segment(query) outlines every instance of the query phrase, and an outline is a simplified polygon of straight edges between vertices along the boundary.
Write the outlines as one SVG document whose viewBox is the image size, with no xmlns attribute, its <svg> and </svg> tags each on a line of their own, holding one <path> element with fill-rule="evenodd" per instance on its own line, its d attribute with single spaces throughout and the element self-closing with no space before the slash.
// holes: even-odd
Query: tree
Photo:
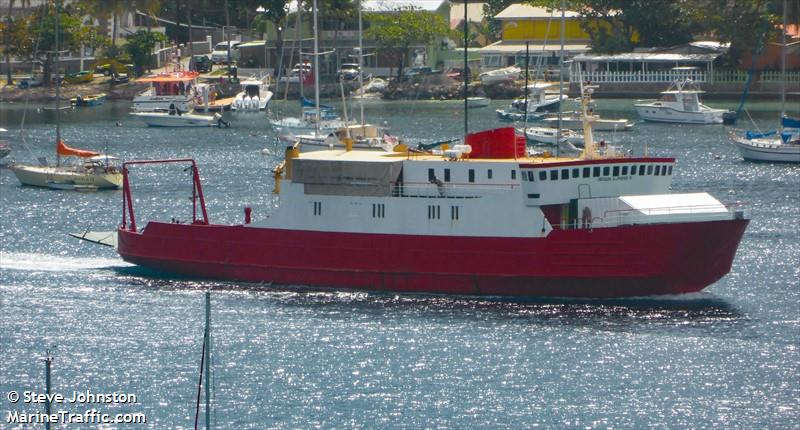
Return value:
<svg viewBox="0 0 800 430">
<path fill-rule="evenodd" d="M 448 26 L 442 17 L 433 13 L 423 11 L 413 8 L 399 8 L 393 11 L 385 13 L 367 13 L 366 18 L 370 25 L 365 32 L 365 38 L 376 41 L 380 47 L 396 49 L 398 64 L 398 78 L 402 78 L 402 72 L 405 64 L 405 60 L 409 50 L 412 46 L 428 44 L 437 37 L 448 35 Z"/>
<path fill-rule="evenodd" d="M 333 48 L 336 49 L 339 32 L 345 29 L 348 22 L 353 22 L 358 12 L 355 3 L 351 0 L 321 0 L 321 9 L 324 14 L 324 18 L 323 22 L 334 25 L 334 36 L 332 42 Z M 340 63 L 340 60 L 337 54 L 337 62 Z"/>
<path fill-rule="evenodd" d="M 135 0 L 81 0 L 80 3 L 87 12 L 91 12 L 92 14 L 106 19 L 111 18 L 112 20 L 111 46 L 115 48 L 118 34 L 119 16 L 134 7 Z"/>
<path fill-rule="evenodd" d="M 127 42 L 125 48 L 131 57 L 137 71 L 137 75 L 141 74 L 145 66 L 149 67 L 150 62 L 152 57 L 151 52 L 157 43 L 166 41 L 167 37 L 161 33 L 149 32 L 144 30 L 140 30 L 133 34 L 126 36 Z"/>
<path fill-rule="evenodd" d="M 256 18 L 259 23 L 259 29 L 263 29 L 264 34 L 266 31 L 266 23 L 269 22 L 276 28 L 276 48 L 279 57 L 278 62 L 278 70 L 282 70 L 283 66 L 283 31 L 285 30 L 287 21 L 289 14 L 289 0 L 266 0 L 262 6 L 264 9 L 263 13 Z"/>
<path fill-rule="evenodd" d="M 4 52 L 7 72 L 7 84 L 11 86 L 13 82 L 10 64 L 10 57 L 14 50 L 11 44 L 12 36 L 16 24 L 12 18 L 12 13 L 14 4 L 14 0 L 7 0 L 9 1 L 5 23 L 0 23 L 0 31 L 3 35 L 3 40 L 5 48 Z"/>
<path fill-rule="evenodd" d="M 518 3 L 518 1 L 512 0 L 487 0 L 483 7 L 483 11 L 486 21 L 487 27 L 486 36 L 490 39 L 496 40 L 501 38 L 501 28 L 500 21 L 493 18 L 513 3 Z"/>
</svg>

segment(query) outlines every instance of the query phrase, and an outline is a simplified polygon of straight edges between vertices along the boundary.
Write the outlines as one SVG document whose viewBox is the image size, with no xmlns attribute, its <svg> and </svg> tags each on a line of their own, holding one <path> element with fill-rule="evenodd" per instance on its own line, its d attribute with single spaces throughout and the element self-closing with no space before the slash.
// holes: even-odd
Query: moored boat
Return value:
<svg viewBox="0 0 800 430">
<path fill-rule="evenodd" d="M 101 104 L 105 101 L 107 96 L 106 93 L 99 93 L 85 96 L 79 95 L 71 99 L 71 105 L 76 106 L 96 106 Z"/>
<path fill-rule="evenodd" d="M 196 102 L 195 98 L 200 94 L 197 90 L 197 79 L 199 73 L 177 69 L 177 71 L 161 73 L 137 79 L 136 82 L 150 84 L 147 89 L 134 97 L 132 111 L 141 112 L 167 111 L 172 106 L 182 111 L 186 112 L 192 109 Z"/>
<path fill-rule="evenodd" d="M 273 93 L 269 89 L 269 84 L 266 80 L 248 79 L 240 83 L 242 90 L 236 95 L 232 104 L 232 110 L 241 112 L 246 111 L 263 111 L 267 109 L 268 104 L 273 97 Z"/>
<path fill-rule="evenodd" d="M 728 110 L 711 108 L 701 103 L 699 95 L 703 93 L 690 79 L 683 79 L 675 82 L 665 91 L 663 91 L 660 99 L 651 101 L 641 100 L 634 105 L 639 116 L 646 121 L 695 124 L 721 124 L 723 120 L 723 115 L 729 112 Z"/>
<path fill-rule="evenodd" d="M 169 112 L 132 112 L 130 115 L 137 117 L 150 127 L 198 127 L 221 126 L 230 126 L 218 112 L 211 115 L 203 115 L 190 112 L 184 113 L 177 113 L 173 110 Z"/>
</svg>

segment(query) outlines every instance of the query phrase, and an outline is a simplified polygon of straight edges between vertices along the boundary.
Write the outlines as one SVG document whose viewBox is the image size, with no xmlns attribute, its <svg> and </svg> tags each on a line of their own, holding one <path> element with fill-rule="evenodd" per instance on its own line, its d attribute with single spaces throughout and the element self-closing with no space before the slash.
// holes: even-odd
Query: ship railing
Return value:
<svg viewBox="0 0 800 430">
<path fill-rule="evenodd" d="M 741 202 L 727 204 L 677 206 L 659 207 L 639 209 L 626 209 L 608 210 L 604 212 L 602 217 L 593 217 L 591 221 L 591 227 L 607 227 L 642 224 L 670 223 L 691 221 L 695 222 L 740 219 L 750 219 L 750 210 Z"/>
<path fill-rule="evenodd" d="M 391 196 L 396 197 L 429 198 L 470 199 L 486 197 L 492 195 L 506 193 L 518 186 L 514 184 L 482 185 L 473 185 L 446 183 L 439 182 L 423 184 L 417 183 L 410 184 L 408 183 L 395 185 L 391 189 Z"/>
</svg>

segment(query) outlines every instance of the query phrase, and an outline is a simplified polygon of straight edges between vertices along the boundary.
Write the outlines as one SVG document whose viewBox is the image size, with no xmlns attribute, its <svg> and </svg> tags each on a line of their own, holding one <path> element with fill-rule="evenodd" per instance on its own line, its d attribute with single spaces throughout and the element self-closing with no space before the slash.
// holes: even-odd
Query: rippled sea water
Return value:
<svg viewBox="0 0 800 430">
<path fill-rule="evenodd" d="M 67 394 L 77 391 L 135 393 L 139 403 L 100 405 L 102 412 L 144 412 L 148 423 L 134 428 L 193 428 L 204 319 L 204 291 L 212 290 L 213 349 L 212 354 L 213 424 L 226 429 L 297 428 L 760 428 L 798 428 L 800 414 L 800 166 L 743 162 L 722 127 L 638 123 L 632 132 L 602 136 L 632 146 L 634 153 L 677 157 L 676 191 L 704 190 L 727 202 L 742 201 L 753 215 L 730 274 L 700 294 L 605 301 L 524 301 L 343 292 L 331 292 L 162 277 L 122 262 L 111 249 L 71 240 L 67 232 L 113 229 L 120 221 L 121 192 L 73 193 L 21 187 L 8 167 L 0 171 L 0 428 L 15 428 L 5 421 L 10 411 L 41 412 L 42 404 L 9 403 L 8 392 L 44 391 L 44 351 L 53 349 L 53 392 Z M 111 102 L 99 107 L 69 111 L 63 116 L 63 134 L 68 144 L 107 151 L 125 159 L 191 157 L 198 161 L 212 222 L 241 223 L 243 205 L 253 205 L 254 218 L 265 216 L 278 201 L 272 196 L 271 170 L 283 154 L 262 114 L 231 115 L 231 129 L 152 129 L 127 116 L 129 103 Z M 412 142 L 456 137 L 464 131 L 460 102 L 369 102 L 367 120 L 386 124 Z M 147 219 L 189 218 L 189 182 L 181 169 L 137 169 L 134 192 L 140 224 Z M 25 117 L 27 151 L 14 131 L 12 159 L 31 163 L 35 155 L 53 157 L 53 112 L 32 110 Z M 763 128 L 777 125 L 778 102 L 751 102 L 751 113 Z M 494 101 L 492 107 L 470 111 L 472 131 L 497 126 L 493 111 L 509 101 Z M 630 100 L 598 100 L 598 111 L 607 116 L 635 117 Z M 0 105 L 0 126 L 17 131 L 24 110 L 20 103 Z M 53 408 L 82 414 L 87 405 L 62 404 Z M 271 110 L 290 113 L 296 103 L 277 101 Z M 714 107 L 734 107 L 731 101 L 708 101 Z"/>
</svg>

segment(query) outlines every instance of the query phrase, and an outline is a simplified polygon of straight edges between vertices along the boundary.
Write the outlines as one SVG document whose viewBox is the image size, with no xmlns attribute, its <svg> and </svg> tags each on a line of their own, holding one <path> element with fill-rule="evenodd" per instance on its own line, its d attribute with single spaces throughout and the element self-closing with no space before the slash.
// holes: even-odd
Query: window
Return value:
<svg viewBox="0 0 800 430">
<path fill-rule="evenodd" d="M 610 168 L 609 166 L 605 166 L 604 168 L 603 166 L 603 176 L 609 176 L 610 172 Z"/>
<path fill-rule="evenodd" d="M 665 165 L 662 166 L 662 171 L 661 175 L 664 176 L 668 175 L 667 174 L 667 166 Z"/>
<path fill-rule="evenodd" d="M 459 206 L 451 206 L 451 220 L 458 220 L 459 218 Z"/>
<path fill-rule="evenodd" d="M 620 166 L 613 166 L 613 176 L 615 177 L 619 176 L 620 170 Z"/>
<path fill-rule="evenodd" d="M 450 169 L 444 169 L 444 181 L 446 182 L 450 182 Z"/>
<path fill-rule="evenodd" d="M 622 167 L 622 173 L 620 173 L 624 176 L 627 176 L 628 174 L 628 169 L 629 167 L 627 165 Z"/>
<path fill-rule="evenodd" d="M 600 167 L 594 167 L 593 170 L 593 177 L 599 177 L 601 172 Z"/>
<path fill-rule="evenodd" d="M 653 173 L 653 165 L 648 165 L 647 168 L 647 175 L 652 175 Z"/>
<path fill-rule="evenodd" d="M 558 170 L 551 170 L 550 173 L 550 180 L 558 180 Z"/>
<path fill-rule="evenodd" d="M 562 169 L 561 172 L 561 178 L 562 180 L 569 179 L 569 169 Z"/>
<path fill-rule="evenodd" d="M 512 170 L 511 173 L 511 178 L 512 180 L 516 180 L 516 170 Z"/>
<path fill-rule="evenodd" d="M 521 177 L 522 181 L 527 181 L 529 180 L 528 175 L 525 174 L 525 172 L 522 172 L 522 176 Z"/>
<path fill-rule="evenodd" d="M 488 179 L 492 179 L 493 172 L 492 169 L 488 169 L 487 172 L 487 177 Z"/>
<path fill-rule="evenodd" d="M 440 206 L 438 205 L 429 205 L 427 206 L 428 212 L 428 219 L 440 219 Z"/>
<path fill-rule="evenodd" d="M 638 175 L 642 176 L 645 175 L 645 170 L 646 166 L 644 165 L 640 165 Z"/>
<path fill-rule="evenodd" d="M 655 176 L 659 176 L 660 174 L 661 167 L 662 166 L 658 165 L 656 166 L 655 167 Z"/>
<path fill-rule="evenodd" d="M 384 218 L 385 216 L 385 205 L 383 204 L 373 204 L 372 207 L 372 214 L 373 218 Z"/>
<path fill-rule="evenodd" d="M 472 183 L 475 181 L 475 173 L 474 169 L 469 169 L 468 172 L 468 180 L 471 184 Z"/>
<path fill-rule="evenodd" d="M 670 175 L 671 176 L 673 171 L 673 167 L 671 164 L 668 168 L 668 175 Z"/>
<path fill-rule="evenodd" d="M 543 170 L 540 170 L 539 173 L 539 180 L 542 181 L 546 180 L 547 178 L 547 172 Z"/>
<path fill-rule="evenodd" d="M 583 169 L 582 176 L 583 178 L 587 178 L 591 176 L 590 175 L 591 169 L 588 167 L 584 167 Z"/>
<path fill-rule="evenodd" d="M 532 194 L 528 194 L 528 198 L 537 199 L 535 198 L 540 198 L 540 194 L 538 193 L 534 193 Z"/>
<path fill-rule="evenodd" d="M 429 182 L 431 182 L 435 180 L 435 172 L 433 168 L 429 168 L 428 171 L 428 178 Z"/>
<path fill-rule="evenodd" d="M 580 176 L 580 169 L 578 168 L 573 168 L 572 171 L 572 178 L 579 178 Z"/>
<path fill-rule="evenodd" d="M 313 215 L 316 216 L 321 216 L 321 202 L 313 202 Z"/>
</svg>

